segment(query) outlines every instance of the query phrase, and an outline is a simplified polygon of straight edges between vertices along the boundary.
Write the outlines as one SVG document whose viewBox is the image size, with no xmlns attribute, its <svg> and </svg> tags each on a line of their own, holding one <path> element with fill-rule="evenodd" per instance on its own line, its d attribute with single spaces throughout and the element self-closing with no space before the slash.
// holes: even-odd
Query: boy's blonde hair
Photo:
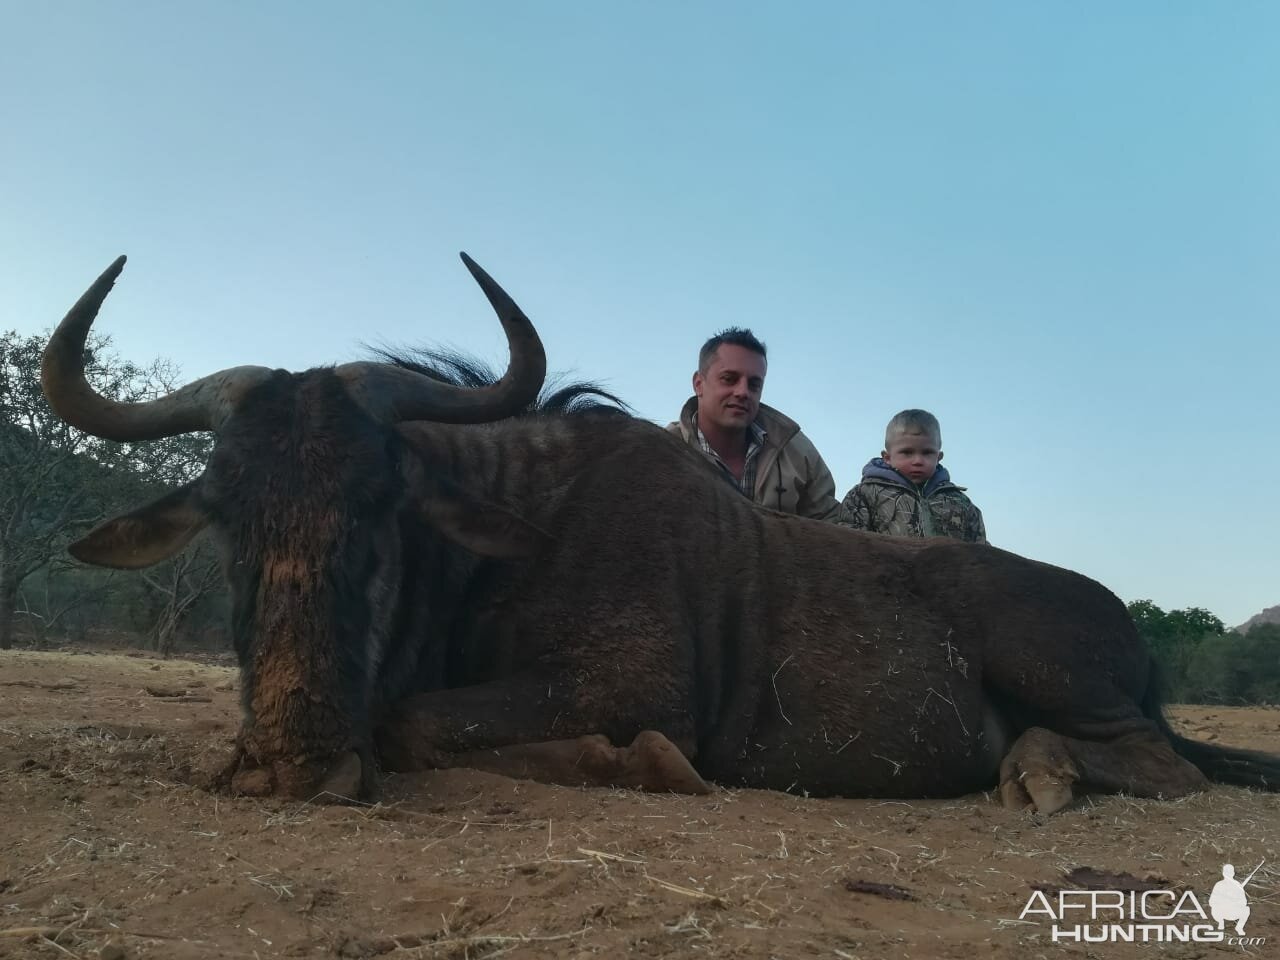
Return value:
<svg viewBox="0 0 1280 960">
<path fill-rule="evenodd" d="M 896 435 L 902 433 L 910 433 L 927 435 L 936 442 L 940 450 L 942 443 L 940 424 L 936 417 L 927 411 L 913 408 L 901 411 L 890 420 L 886 428 L 885 437 L 885 449 L 889 450 Z"/>
</svg>

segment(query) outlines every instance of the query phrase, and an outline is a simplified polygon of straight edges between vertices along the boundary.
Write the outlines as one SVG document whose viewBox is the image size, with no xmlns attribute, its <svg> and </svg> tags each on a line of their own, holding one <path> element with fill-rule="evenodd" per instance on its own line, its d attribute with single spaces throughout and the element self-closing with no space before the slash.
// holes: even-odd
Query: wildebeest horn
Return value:
<svg viewBox="0 0 1280 960">
<path fill-rule="evenodd" d="M 121 255 L 89 288 L 65 316 L 49 340 L 43 357 L 41 378 L 43 389 L 53 411 L 69 424 L 89 434 L 116 441 L 142 441 L 202 430 L 217 430 L 245 390 L 264 379 L 272 371 L 263 367 L 236 367 L 207 376 L 155 400 L 136 403 L 119 402 L 99 395 L 87 382 L 84 372 L 84 348 L 88 332 L 103 302 L 123 269 L 127 258 Z"/>
<path fill-rule="evenodd" d="M 363 362 L 340 365 L 335 371 L 347 381 L 351 390 L 359 393 L 362 404 L 377 416 L 390 421 L 421 420 L 455 423 L 477 423 L 493 421 L 516 414 L 534 400 L 544 381 L 546 372 L 545 352 L 532 323 L 499 285 L 464 252 L 461 257 L 494 308 L 507 335 L 511 361 L 503 377 L 490 386 L 477 389 L 462 388 L 438 381 L 408 369 L 388 364 Z"/>
</svg>

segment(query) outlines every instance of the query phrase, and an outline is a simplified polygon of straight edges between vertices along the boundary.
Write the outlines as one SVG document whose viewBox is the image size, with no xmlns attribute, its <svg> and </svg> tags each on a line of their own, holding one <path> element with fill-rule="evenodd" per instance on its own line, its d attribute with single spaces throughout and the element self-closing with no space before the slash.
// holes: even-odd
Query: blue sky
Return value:
<svg viewBox="0 0 1280 960">
<path fill-rule="evenodd" d="M 540 327 L 552 368 L 603 380 L 647 418 L 666 422 L 682 405 L 701 341 L 726 324 L 751 326 L 771 348 L 765 400 L 795 417 L 826 457 L 842 495 L 881 446 L 884 422 L 901 407 L 925 406 L 942 419 L 947 464 L 983 510 L 993 544 L 1099 578 L 1126 600 L 1148 598 L 1165 607 L 1205 606 L 1233 625 L 1280 599 L 1276 365 L 1280 357 L 1280 7 L 1272 3 L 490 3 L 5 3 L 0 43 L 0 329 L 47 329 L 116 254 L 131 260 L 98 325 L 130 359 L 173 358 L 189 378 L 242 362 L 301 369 L 361 355 L 360 342 L 445 342 L 501 361 L 502 337 L 455 253 L 466 249 L 506 287 Z"/>
</svg>

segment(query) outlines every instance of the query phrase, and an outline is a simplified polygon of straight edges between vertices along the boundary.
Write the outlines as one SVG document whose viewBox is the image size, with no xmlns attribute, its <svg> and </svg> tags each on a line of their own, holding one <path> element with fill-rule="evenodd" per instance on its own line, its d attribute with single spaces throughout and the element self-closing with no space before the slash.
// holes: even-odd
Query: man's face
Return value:
<svg viewBox="0 0 1280 960">
<path fill-rule="evenodd" d="M 700 371 L 693 374 L 693 390 L 698 399 L 698 415 L 700 423 L 726 429 L 745 429 L 757 417 L 766 371 L 766 358 L 754 351 L 734 344 L 720 344 L 705 373 Z"/>
<path fill-rule="evenodd" d="M 942 457 L 939 443 L 927 434 L 900 432 L 895 434 L 888 449 L 882 452 L 883 459 L 893 468 L 917 485 L 922 485 L 933 476 Z"/>
</svg>

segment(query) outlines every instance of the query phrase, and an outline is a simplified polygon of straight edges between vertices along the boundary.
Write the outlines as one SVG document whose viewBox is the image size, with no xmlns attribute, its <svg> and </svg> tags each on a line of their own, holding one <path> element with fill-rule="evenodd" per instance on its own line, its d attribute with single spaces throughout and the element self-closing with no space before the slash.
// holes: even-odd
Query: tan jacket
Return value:
<svg viewBox="0 0 1280 960">
<path fill-rule="evenodd" d="M 834 521 L 839 508 L 832 474 L 811 441 L 803 434 L 795 420 L 762 403 L 756 419 L 767 433 L 760 452 L 753 500 L 758 504 L 784 512 L 821 520 Z M 667 428 L 705 456 L 698 442 L 695 424 L 697 397 L 691 397 L 683 407 L 679 421 L 670 423 Z"/>
</svg>

